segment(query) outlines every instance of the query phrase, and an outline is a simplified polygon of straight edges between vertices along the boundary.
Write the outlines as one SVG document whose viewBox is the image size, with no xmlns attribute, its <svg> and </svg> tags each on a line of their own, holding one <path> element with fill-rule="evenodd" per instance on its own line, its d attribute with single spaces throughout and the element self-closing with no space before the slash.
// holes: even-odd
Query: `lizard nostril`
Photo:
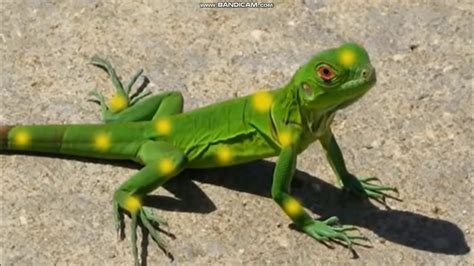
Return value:
<svg viewBox="0 0 474 266">
<path fill-rule="evenodd" d="M 368 76 L 368 70 L 364 69 L 361 73 L 362 77 L 365 78 Z"/>
</svg>

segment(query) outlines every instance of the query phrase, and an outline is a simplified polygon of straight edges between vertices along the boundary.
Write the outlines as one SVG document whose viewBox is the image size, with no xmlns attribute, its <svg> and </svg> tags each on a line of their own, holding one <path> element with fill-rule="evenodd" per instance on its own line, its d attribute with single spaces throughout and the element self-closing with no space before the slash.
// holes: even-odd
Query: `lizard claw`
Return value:
<svg viewBox="0 0 474 266">
<path fill-rule="evenodd" d="M 132 106 L 151 93 L 144 90 L 149 81 L 145 76 L 143 84 L 139 87 L 135 93 L 131 93 L 132 88 L 136 82 L 143 74 L 143 69 L 138 70 L 131 78 L 125 86 L 123 84 L 117 75 L 115 70 L 112 65 L 108 61 L 97 56 L 94 56 L 89 63 L 105 71 L 108 75 L 115 89 L 115 92 L 112 97 L 108 99 L 108 104 L 107 104 L 104 96 L 95 90 L 89 94 L 94 97 L 90 101 L 97 103 L 101 106 L 102 117 L 105 122 L 113 120 L 114 115 Z"/>
<path fill-rule="evenodd" d="M 331 242 L 334 242 L 342 244 L 348 248 L 352 250 L 353 244 L 359 244 L 356 240 L 368 241 L 370 242 L 368 238 L 361 234 L 359 230 L 353 226 L 349 225 L 340 225 L 338 217 L 331 217 L 323 221 L 314 220 L 310 223 L 304 226 L 303 227 L 303 231 L 308 234 L 315 239 L 321 242 L 331 248 L 333 246 Z M 355 231 L 359 232 L 356 235 L 348 234 L 349 231 Z"/>
<path fill-rule="evenodd" d="M 113 213 L 115 225 L 115 228 L 117 233 L 117 237 L 119 241 L 122 241 L 125 237 L 125 228 L 124 215 L 122 211 L 121 211 L 118 203 L 114 203 L 113 206 Z"/>
<path fill-rule="evenodd" d="M 336 225 L 340 223 L 339 218 L 335 216 L 332 216 L 322 222 L 328 225 Z"/>
<path fill-rule="evenodd" d="M 138 256 L 137 237 L 137 230 L 139 226 L 141 229 L 146 231 L 152 238 L 159 248 L 163 250 L 168 257 L 172 259 L 173 257 L 170 251 L 169 251 L 165 242 L 162 238 L 159 233 L 160 231 L 164 233 L 169 236 L 173 236 L 172 234 L 164 231 L 159 228 L 162 226 L 169 227 L 168 223 L 155 215 L 151 209 L 146 207 L 139 207 L 136 211 L 132 213 L 127 213 L 130 215 L 132 220 L 131 225 L 131 229 L 130 233 L 132 245 L 132 252 L 135 261 L 135 265 L 140 265 Z M 115 224 L 116 229 L 119 240 L 123 240 L 125 236 L 124 233 L 125 226 L 124 219 L 124 211 L 120 208 L 119 204 L 115 202 L 113 205 L 113 209 Z"/>
<path fill-rule="evenodd" d="M 397 188 L 393 186 L 382 185 L 379 178 L 375 177 L 357 177 L 350 174 L 343 178 L 344 189 L 345 189 L 359 197 L 372 199 L 378 202 L 387 207 L 386 199 L 388 198 L 400 201 L 402 200 L 399 197 L 399 192 Z M 394 193 L 395 195 L 389 194 Z"/>
<path fill-rule="evenodd" d="M 91 90 L 93 91 L 89 92 L 89 96 L 93 97 L 87 101 L 89 101 L 94 102 L 100 105 L 105 105 L 105 97 L 101 93 L 96 90 Z"/>
<path fill-rule="evenodd" d="M 376 200 L 378 199 L 382 201 L 385 206 L 386 204 L 386 199 L 388 198 L 393 199 L 398 201 L 402 201 L 400 197 L 398 196 L 400 195 L 398 190 L 396 187 L 392 186 L 383 185 L 375 184 L 370 181 L 379 181 L 379 179 L 375 177 L 369 177 L 367 178 L 358 178 L 362 185 L 369 198 L 375 199 Z M 387 192 L 393 192 L 395 195 L 390 194 Z"/>
</svg>

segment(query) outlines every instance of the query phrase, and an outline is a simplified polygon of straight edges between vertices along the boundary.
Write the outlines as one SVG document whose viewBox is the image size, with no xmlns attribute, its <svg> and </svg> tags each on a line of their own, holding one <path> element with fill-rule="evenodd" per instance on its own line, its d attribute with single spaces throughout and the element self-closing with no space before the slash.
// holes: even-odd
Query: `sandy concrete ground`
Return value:
<svg viewBox="0 0 474 266">
<path fill-rule="evenodd" d="M 270 161 L 215 171 L 187 172 L 157 192 L 157 212 L 169 221 L 176 239 L 167 239 L 175 257 L 174 263 L 167 259 L 154 243 L 148 244 L 148 265 L 167 264 L 193 265 L 220 264 L 281 264 L 294 265 L 335 264 L 461 265 L 474 263 L 471 249 L 474 235 L 473 216 L 472 112 L 473 4 L 469 1 L 274 1 L 275 7 L 270 9 L 200 9 L 197 2 L 180 3 L 168 1 L 12 1 L 2 0 L 0 46 L 1 51 L 0 124 L 76 123 L 99 122 L 98 107 L 86 101 L 88 92 L 95 88 L 110 94 L 111 86 L 103 73 L 86 64 L 92 55 L 97 54 L 109 58 L 125 78 L 142 66 L 151 81 L 149 88 L 155 93 L 166 90 L 179 90 L 184 94 L 187 110 L 232 97 L 244 95 L 263 87 L 275 88 L 287 81 L 300 64 L 318 51 L 348 41 L 364 43 L 378 72 L 378 84 L 364 99 L 338 114 L 334 127 L 350 169 L 360 175 L 376 175 L 400 188 L 404 202 L 390 201 L 391 211 L 377 205 L 360 202 L 340 192 L 335 185 L 335 179 L 320 152 L 319 145 L 313 145 L 300 157 L 293 192 L 316 216 L 339 215 L 343 223 L 355 224 L 372 240 L 374 248 L 356 248 L 359 258 L 355 260 L 348 250 L 338 246 L 332 250 L 289 227 L 289 221 L 269 197 L 270 178 L 274 164 Z M 118 243 L 113 227 L 111 212 L 111 197 L 115 188 L 137 169 L 125 165 L 18 155 L 1 155 L 1 246 L 0 265 L 104 265 L 130 265 L 133 261 L 128 240 Z"/>
</svg>

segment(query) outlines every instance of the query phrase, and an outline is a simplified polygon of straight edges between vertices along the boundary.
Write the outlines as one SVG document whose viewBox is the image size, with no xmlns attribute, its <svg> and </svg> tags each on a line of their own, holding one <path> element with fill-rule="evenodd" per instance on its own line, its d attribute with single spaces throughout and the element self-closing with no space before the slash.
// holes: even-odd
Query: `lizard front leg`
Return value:
<svg viewBox="0 0 474 266">
<path fill-rule="evenodd" d="M 109 76 L 115 89 L 115 94 L 111 97 L 107 104 L 103 95 L 96 91 L 92 91 L 92 95 L 97 99 L 93 100 L 101 106 L 102 119 L 106 123 L 148 121 L 161 116 L 166 116 L 181 113 L 183 108 L 183 98 L 180 92 L 176 91 L 167 92 L 146 98 L 150 93 L 140 89 L 132 95 L 131 91 L 133 86 L 144 71 L 140 69 L 130 80 L 126 86 L 123 85 L 111 64 L 107 61 L 98 57 L 93 57 L 91 64 L 105 70 Z"/>
<path fill-rule="evenodd" d="M 130 215 L 132 221 L 131 226 L 131 233 L 132 251 L 135 261 L 135 265 L 139 265 L 137 242 L 137 227 L 140 226 L 147 230 L 155 242 L 169 255 L 164 242 L 161 238 L 157 229 L 161 225 L 166 225 L 166 222 L 155 216 L 150 208 L 144 206 L 143 201 L 146 195 L 162 185 L 171 178 L 176 175 L 184 169 L 187 163 L 187 159 L 183 152 L 176 148 L 172 145 L 161 141 L 149 141 L 142 145 L 139 152 L 138 157 L 145 165 L 139 172 L 130 178 L 119 187 L 114 194 L 113 201 L 114 213 L 116 228 L 120 237 L 124 235 L 121 230 L 124 228 L 124 213 Z"/>
<path fill-rule="evenodd" d="M 391 191 L 398 194 L 398 190 L 394 186 L 378 185 L 371 182 L 372 181 L 378 181 L 378 178 L 374 177 L 358 177 L 348 172 L 346 168 L 342 153 L 330 129 L 327 130 L 327 131 L 320 139 L 322 146 L 326 152 L 326 157 L 338 179 L 342 184 L 344 188 L 362 198 L 371 198 L 385 205 L 386 198 L 399 199 L 398 197 L 385 193 Z"/>
<path fill-rule="evenodd" d="M 297 153 L 295 144 L 289 142 L 289 138 L 284 137 L 283 140 L 281 151 L 277 161 L 274 173 L 271 193 L 273 198 L 299 229 L 319 241 L 342 241 L 349 248 L 351 248 L 354 240 L 369 240 L 365 237 L 360 235 L 350 235 L 347 231 L 356 230 L 355 227 L 348 225 L 340 225 L 337 217 L 331 217 L 325 221 L 315 220 L 308 214 L 297 200 L 290 195 L 290 188 L 291 182 L 296 166 L 296 159 Z"/>
</svg>

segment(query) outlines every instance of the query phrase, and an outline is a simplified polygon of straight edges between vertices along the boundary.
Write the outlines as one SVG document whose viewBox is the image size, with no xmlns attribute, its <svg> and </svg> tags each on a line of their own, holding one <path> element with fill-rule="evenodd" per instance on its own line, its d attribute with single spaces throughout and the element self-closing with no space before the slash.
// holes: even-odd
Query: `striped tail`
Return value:
<svg viewBox="0 0 474 266">
<path fill-rule="evenodd" d="M 53 125 L 55 126 L 0 126 L 0 150 L 10 150 L 27 151 L 44 152 L 59 153 L 63 138 L 63 137 L 66 126 Z"/>
<path fill-rule="evenodd" d="M 1 125 L 0 128 L 0 151 L 4 150 L 8 150 L 8 134 L 10 130 L 13 126 L 5 125 Z"/>
<path fill-rule="evenodd" d="M 74 125 L 39 125 L 17 126 L 0 126 L 0 151 L 26 151 L 46 153 L 71 155 L 92 158 L 115 159 L 133 159 L 136 155 L 141 143 L 143 139 L 143 128 L 138 124 L 128 124 L 114 125 L 110 124 Z"/>
</svg>

